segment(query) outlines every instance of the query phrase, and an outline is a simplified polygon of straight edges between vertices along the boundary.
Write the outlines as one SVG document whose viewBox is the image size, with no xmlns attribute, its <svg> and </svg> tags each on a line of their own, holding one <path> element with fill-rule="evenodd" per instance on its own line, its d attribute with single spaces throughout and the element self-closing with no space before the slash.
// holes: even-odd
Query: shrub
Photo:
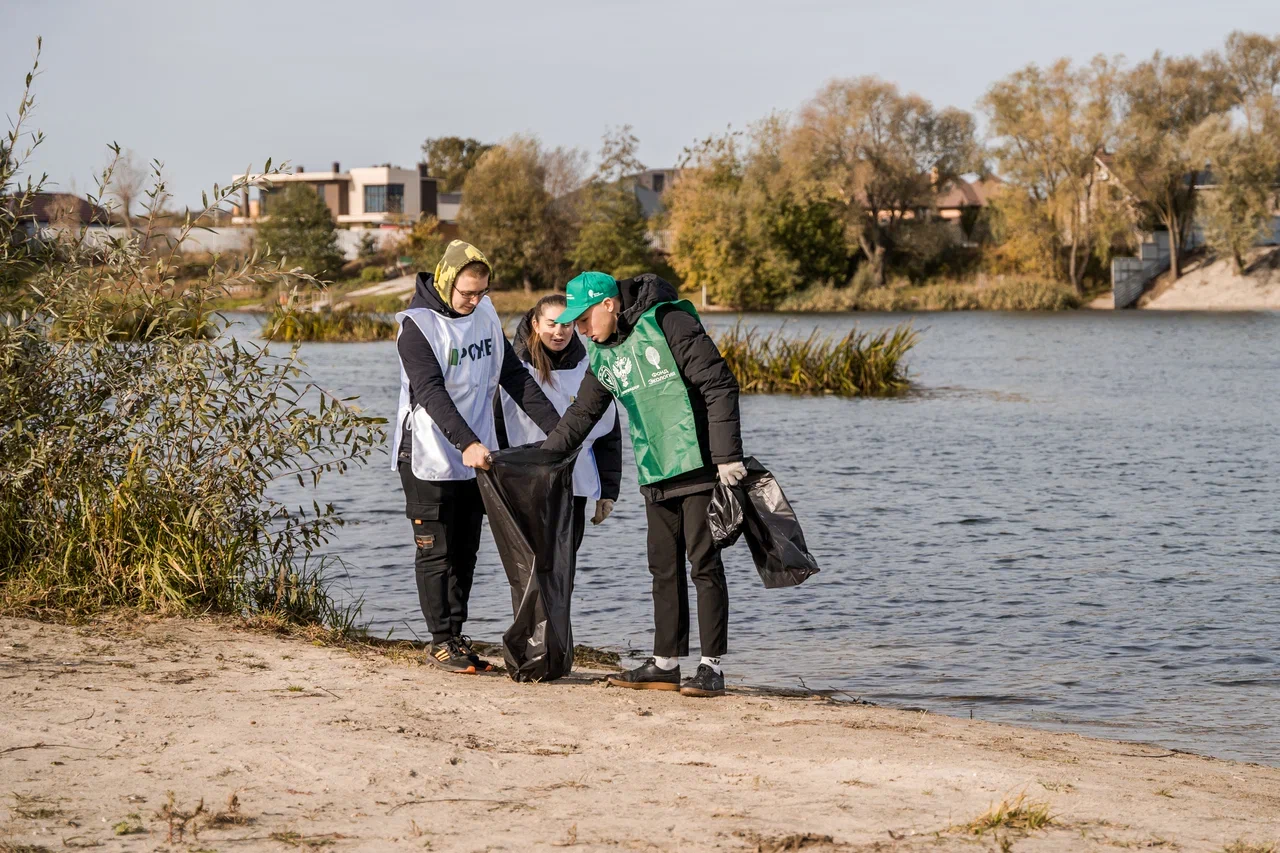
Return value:
<svg viewBox="0 0 1280 853">
<path fill-rule="evenodd" d="M 386 278 L 384 270 L 381 266 L 369 266 L 361 270 L 359 277 L 362 282 L 373 283 L 383 282 Z"/>
<path fill-rule="evenodd" d="M 306 280 L 256 256 L 178 292 L 172 274 L 191 226 L 182 227 L 169 254 L 148 254 L 143 236 L 153 223 L 89 249 L 83 231 L 23 243 L 16 216 L 0 216 L 0 334 L 0 610 L 37 615 L 86 615 L 112 606 L 171 612 L 271 612 L 287 619 L 349 626 L 354 613 L 337 609 L 324 586 L 325 563 L 315 553 L 340 519 L 331 506 L 292 509 L 272 499 L 268 489 L 283 477 L 317 485 L 322 474 L 365 462 L 384 438 L 380 420 L 365 416 L 357 406 L 307 382 L 296 348 L 283 354 L 220 337 L 226 322 L 208 311 L 208 302 L 231 286 Z M 11 143 L 0 149 L 0 195 L 16 199 L 19 211 L 39 183 L 18 184 L 23 159 Z M 204 213 L 219 209 L 245 189 L 242 181 L 213 191 Z M 20 138 L 32 104 L 29 78 L 8 144 Z M 209 324 L 212 334 L 194 334 L 186 322 L 156 322 L 156 318 L 192 317 Z M 158 178 L 150 199 L 164 197 Z M 100 188 L 111 183 L 110 167 L 101 177 Z"/>
</svg>

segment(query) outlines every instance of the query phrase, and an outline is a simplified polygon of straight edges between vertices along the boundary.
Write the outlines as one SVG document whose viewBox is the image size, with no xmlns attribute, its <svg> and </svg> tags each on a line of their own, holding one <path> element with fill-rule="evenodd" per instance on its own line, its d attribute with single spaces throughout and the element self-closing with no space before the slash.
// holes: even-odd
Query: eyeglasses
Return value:
<svg viewBox="0 0 1280 853">
<path fill-rule="evenodd" d="M 482 299 L 491 291 L 488 287 L 483 290 L 470 292 L 455 289 L 454 293 L 466 301 L 471 302 L 477 302 Z"/>
</svg>

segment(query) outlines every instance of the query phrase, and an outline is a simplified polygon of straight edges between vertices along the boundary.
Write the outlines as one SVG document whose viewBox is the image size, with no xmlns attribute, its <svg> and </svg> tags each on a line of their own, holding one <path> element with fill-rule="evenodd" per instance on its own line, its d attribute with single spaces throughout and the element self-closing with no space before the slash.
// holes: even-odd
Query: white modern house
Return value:
<svg viewBox="0 0 1280 853">
<path fill-rule="evenodd" d="M 291 184 L 303 184 L 313 188 L 327 206 L 339 225 L 378 226 L 385 224 L 409 224 L 424 216 L 436 216 L 444 222 L 456 222 L 458 201 L 442 199 L 437 190 L 437 179 L 428 175 L 426 164 L 419 164 L 415 170 L 389 165 L 354 168 L 342 172 L 339 162 L 333 162 L 331 171 L 315 172 L 299 167 L 291 174 L 247 175 L 256 190 L 256 197 L 251 198 L 249 189 L 244 190 L 233 224 L 249 224 L 270 213 L 272 197 L 282 192 Z M 234 175 L 233 180 L 241 180 L 246 175 Z"/>
</svg>

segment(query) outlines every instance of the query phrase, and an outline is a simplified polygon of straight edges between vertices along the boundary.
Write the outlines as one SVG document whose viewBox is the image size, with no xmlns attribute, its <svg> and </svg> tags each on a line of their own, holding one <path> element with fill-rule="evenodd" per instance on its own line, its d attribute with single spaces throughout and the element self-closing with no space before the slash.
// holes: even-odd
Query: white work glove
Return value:
<svg viewBox="0 0 1280 853">
<path fill-rule="evenodd" d="M 608 518 L 612 512 L 615 501 L 608 499 L 599 499 L 596 503 L 595 515 L 591 519 L 593 525 L 598 525 Z"/>
<path fill-rule="evenodd" d="M 717 464 L 717 472 L 720 483 L 729 487 L 736 486 L 745 478 L 747 471 L 743 462 L 732 462 L 734 463 Z"/>
</svg>

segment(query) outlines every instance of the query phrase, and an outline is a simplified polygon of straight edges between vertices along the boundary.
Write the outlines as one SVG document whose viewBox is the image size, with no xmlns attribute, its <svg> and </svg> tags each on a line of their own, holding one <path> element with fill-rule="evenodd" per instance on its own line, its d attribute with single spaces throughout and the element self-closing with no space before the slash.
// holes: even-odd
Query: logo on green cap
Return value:
<svg viewBox="0 0 1280 853">
<path fill-rule="evenodd" d="M 560 324 L 572 323 L 589 308 L 607 298 L 616 298 L 620 295 L 616 280 L 603 272 L 590 271 L 579 274 L 566 284 L 566 309 L 555 321 Z"/>
</svg>

